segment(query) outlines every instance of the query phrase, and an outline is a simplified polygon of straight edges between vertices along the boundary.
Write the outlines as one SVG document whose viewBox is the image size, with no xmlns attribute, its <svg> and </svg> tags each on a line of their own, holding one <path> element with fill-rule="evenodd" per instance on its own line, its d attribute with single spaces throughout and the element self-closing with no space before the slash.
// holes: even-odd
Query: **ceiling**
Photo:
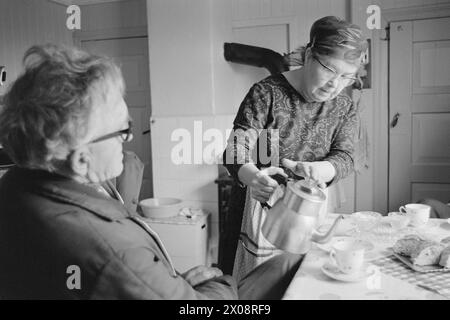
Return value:
<svg viewBox="0 0 450 320">
<path fill-rule="evenodd" d="M 103 3 L 110 2 L 114 2 L 125 1 L 127 0 L 48 0 L 50 1 L 65 5 L 69 5 L 73 4 L 80 5 L 87 5 Z"/>
</svg>

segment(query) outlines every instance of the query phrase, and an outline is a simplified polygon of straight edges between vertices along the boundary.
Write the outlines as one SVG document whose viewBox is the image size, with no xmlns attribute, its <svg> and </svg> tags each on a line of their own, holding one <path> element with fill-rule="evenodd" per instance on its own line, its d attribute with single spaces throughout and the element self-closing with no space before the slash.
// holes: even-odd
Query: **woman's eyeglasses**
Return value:
<svg viewBox="0 0 450 320">
<path fill-rule="evenodd" d="M 359 79 L 355 76 L 357 75 L 340 75 L 333 69 L 327 66 L 323 63 L 315 56 L 313 54 L 313 59 L 317 61 L 323 68 L 327 70 L 327 72 L 333 79 L 337 76 L 340 81 L 344 81 L 348 86 Z"/>
<path fill-rule="evenodd" d="M 132 122 L 128 120 L 128 128 L 126 129 L 121 130 L 102 136 L 91 141 L 88 143 L 94 143 L 110 139 L 118 136 L 121 138 L 122 142 L 127 142 L 131 141 L 133 137 L 132 130 Z"/>
</svg>

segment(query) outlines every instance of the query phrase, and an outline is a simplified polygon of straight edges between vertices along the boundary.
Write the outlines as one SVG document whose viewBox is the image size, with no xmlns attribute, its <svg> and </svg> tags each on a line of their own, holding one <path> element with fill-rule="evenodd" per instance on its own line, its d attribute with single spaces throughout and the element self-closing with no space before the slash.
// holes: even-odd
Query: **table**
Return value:
<svg viewBox="0 0 450 320">
<path fill-rule="evenodd" d="M 374 260 L 368 261 L 368 267 L 373 269 L 375 275 L 359 282 L 344 282 L 331 279 L 322 272 L 321 268 L 328 260 L 329 253 L 324 250 L 323 245 L 314 244 L 307 254 L 285 293 L 283 299 L 288 300 L 400 300 L 412 299 L 417 300 L 431 299 L 435 300 L 448 299 L 448 295 L 444 296 L 385 273 L 376 263 L 386 260 L 384 258 L 392 254 L 388 248 L 394 244 L 399 234 L 386 238 L 381 241 L 370 240 L 376 247 L 370 252 Z M 418 230 L 414 229 L 415 233 L 437 241 L 450 235 L 450 225 L 447 220 L 439 219 L 430 219 L 427 226 Z M 348 235 L 351 228 L 351 219 L 346 217 L 344 221 L 346 225 L 337 232 L 336 236 Z M 330 225 L 338 214 L 329 214 L 324 225 Z M 404 233 L 410 233 L 413 228 L 408 228 Z M 445 277 L 450 277 L 450 273 L 444 273 Z"/>
</svg>

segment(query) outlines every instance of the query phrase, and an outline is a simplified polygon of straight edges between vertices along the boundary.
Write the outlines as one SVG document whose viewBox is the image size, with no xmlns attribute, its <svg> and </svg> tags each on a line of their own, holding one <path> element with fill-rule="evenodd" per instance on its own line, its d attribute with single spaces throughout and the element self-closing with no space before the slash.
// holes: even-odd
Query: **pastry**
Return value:
<svg viewBox="0 0 450 320">
<path fill-rule="evenodd" d="M 411 261 L 416 265 L 422 266 L 433 265 L 437 265 L 440 260 L 441 254 L 445 247 L 441 244 L 433 241 L 421 241 L 417 247 L 413 251 L 411 254 Z"/>
<path fill-rule="evenodd" d="M 423 240 L 418 236 L 416 235 L 406 235 L 406 236 L 400 239 L 394 244 L 393 249 L 395 253 L 406 256 L 410 257 L 412 253 Z"/>
<path fill-rule="evenodd" d="M 450 268 L 450 246 L 448 246 L 442 251 L 440 259 L 439 264 L 440 265 L 446 268 Z"/>
</svg>

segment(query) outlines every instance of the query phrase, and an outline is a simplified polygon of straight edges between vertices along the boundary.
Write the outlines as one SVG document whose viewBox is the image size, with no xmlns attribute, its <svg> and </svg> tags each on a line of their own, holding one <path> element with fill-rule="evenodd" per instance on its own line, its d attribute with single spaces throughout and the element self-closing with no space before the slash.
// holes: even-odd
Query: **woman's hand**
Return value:
<svg viewBox="0 0 450 320">
<path fill-rule="evenodd" d="M 269 176 L 271 175 L 279 174 L 285 177 L 288 177 L 282 168 L 276 167 L 270 167 L 260 170 L 253 164 L 248 163 L 242 166 L 238 173 L 239 179 L 246 185 L 251 188 L 251 196 L 256 200 L 263 203 L 267 202 L 278 186 L 278 182 Z"/>
<path fill-rule="evenodd" d="M 258 201 L 263 203 L 268 201 L 270 197 L 275 191 L 278 186 L 278 184 L 275 180 L 268 176 L 278 174 L 280 174 L 287 178 L 287 174 L 285 173 L 283 169 L 276 167 L 271 167 L 260 170 L 252 163 L 247 163 L 242 166 L 239 170 L 238 174 L 239 178 L 246 186 L 250 187 L 252 198 Z"/>
<path fill-rule="evenodd" d="M 220 269 L 212 267 L 201 266 L 197 266 L 185 272 L 182 276 L 191 286 L 195 286 L 211 279 L 222 276 L 224 274 L 223 273 Z"/>
<path fill-rule="evenodd" d="M 306 162 L 298 161 L 294 161 L 287 159 L 283 159 L 282 162 L 283 165 L 291 170 L 297 175 L 305 177 L 310 179 L 317 183 L 320 188 L 326 188 L 326 184 L 331 181 L 332 181 L 336 174 L 336 171 L 334 167 L 330 162 L 326 161 Z"/>
<path fill-rule="evenodd" d="M 262 203 L 267 202 L 278 186 L 278 182 L 269 176 L 271 175 L 280 174 L 287 178 L 287 175 L 282 168 L 276 167 L 269 167 L 262 170 L 256 173 L 249 186 L 251 187 L 251 194 L 253 198 Z"/>
</svg>

